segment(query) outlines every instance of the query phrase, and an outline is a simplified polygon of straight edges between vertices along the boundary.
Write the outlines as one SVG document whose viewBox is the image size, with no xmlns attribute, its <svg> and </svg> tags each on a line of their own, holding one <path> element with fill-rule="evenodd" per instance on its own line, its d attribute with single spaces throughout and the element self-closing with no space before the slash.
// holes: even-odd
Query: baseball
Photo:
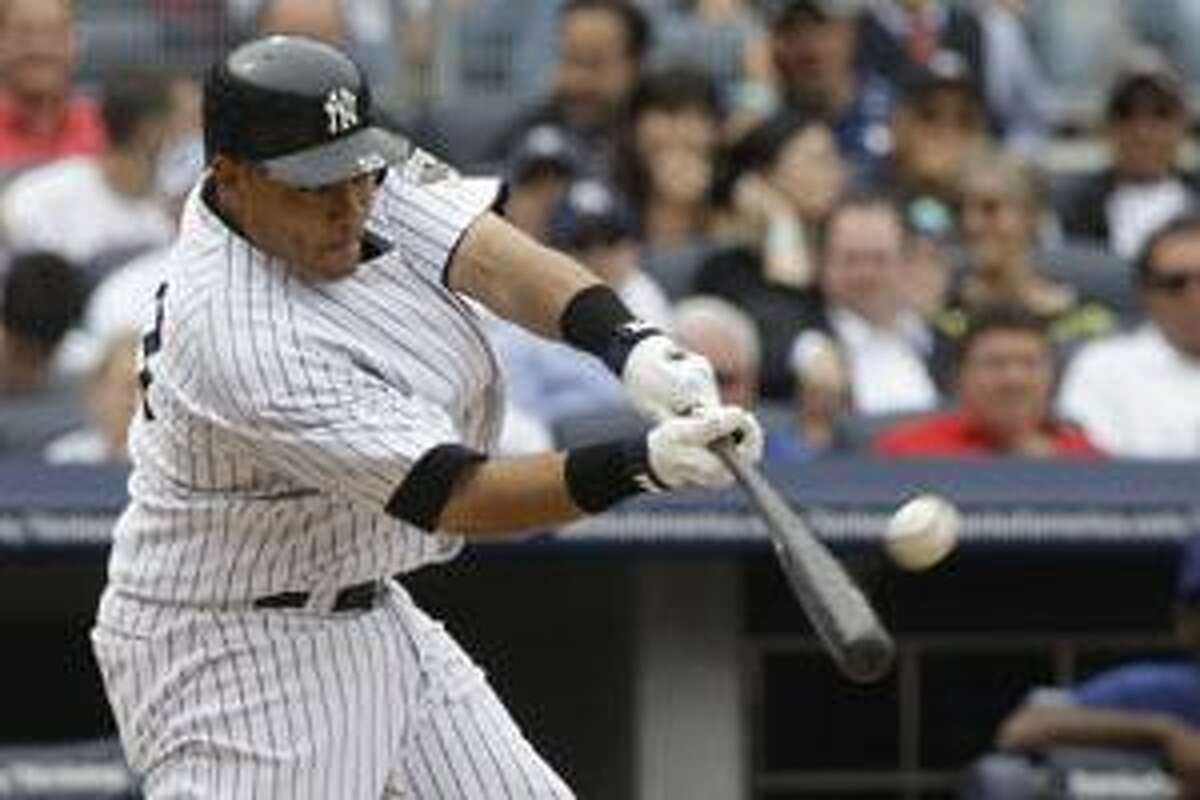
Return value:
<svg viewBox="0 0 1200 800">
<path fill-rule="evenodd" d="M 923 494 L 911 499 L 898 509 L 889 520 L 886 532 L 885 546 L 893 561 L 903 569 L 916 571 L 928 569 L 941 561 L 955 548 L 962 522 L 960 513 L 954 505 L 944 498 L 931 494 Z"/>
</svg>

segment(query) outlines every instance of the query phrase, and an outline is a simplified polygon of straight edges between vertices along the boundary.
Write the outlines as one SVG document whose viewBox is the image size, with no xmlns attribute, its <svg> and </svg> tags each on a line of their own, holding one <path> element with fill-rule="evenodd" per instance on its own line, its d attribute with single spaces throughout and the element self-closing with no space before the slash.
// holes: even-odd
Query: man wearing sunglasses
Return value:
<svg viewBox="0 0 1200 800">
<path fill-rule="evenodd" d="M 1147 235 L 1162 223 L 1194 204 L 1200 196 L 1200 178 L 1179 169 L 1178 159 L 1187 134 L 1189 119 L 1184 86 L 1173 68 L 1157 54 L 1149 50 L 1119 73 L 1107 100 L 1105 129 L 1112 158 L 1111 167 L 1082 176 L 1065 186 L 1059 210 L 1065 234 L 1097 240 L 1122 258 L 1134 258 Z"/>
<path fill-rule="evenodd" d="M 1059 399 L 1061 412 L 1082 424 L 1093 441 L 1112 455 L 1143 458 L 1200 458 L 1200 213 L 1188 213 L 1172 220 L 1151 234 L 1136 264 L 1135 279 L 1148 319 L 1139 329 L 1088 344 L 1068 366 Z"/>
</svg>

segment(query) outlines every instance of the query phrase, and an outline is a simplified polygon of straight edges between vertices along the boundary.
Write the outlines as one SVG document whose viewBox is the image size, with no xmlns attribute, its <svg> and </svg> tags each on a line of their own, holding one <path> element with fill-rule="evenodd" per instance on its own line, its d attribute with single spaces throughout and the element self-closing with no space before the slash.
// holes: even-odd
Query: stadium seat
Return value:
<svg viewBox="0 0 1200 800">
<path fill-rule="evenodd" d="M 1069 238 L 1060 243 L 1041 252 L 1042 263 L 1050 277 L 1074 286 L 1082 295 L 1112 309 L 1124 325 L 1139 320 L 1142 314 L 1133 282 L 1131 265 L 1105 248 L 1102 243 L 1084 239 Z"/>
</svg>

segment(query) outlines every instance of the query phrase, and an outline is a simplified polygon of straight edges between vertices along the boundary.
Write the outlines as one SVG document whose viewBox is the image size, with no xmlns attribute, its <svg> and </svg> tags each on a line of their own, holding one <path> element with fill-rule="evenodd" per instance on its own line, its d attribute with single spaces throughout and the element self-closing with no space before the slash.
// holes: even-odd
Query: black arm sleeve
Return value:
<svg viewBox="0 0 1200 800">
<path fill-rule="evenodd" d="M 466 469 L 487 459 L 485 454 L 460 445 L 447 444 L 437 446 L 426 452 L 413 466 L 387 504 L 386 511 L 393 516 L 428 531 L 434 530 L 457 482 Z"/>
</svg>

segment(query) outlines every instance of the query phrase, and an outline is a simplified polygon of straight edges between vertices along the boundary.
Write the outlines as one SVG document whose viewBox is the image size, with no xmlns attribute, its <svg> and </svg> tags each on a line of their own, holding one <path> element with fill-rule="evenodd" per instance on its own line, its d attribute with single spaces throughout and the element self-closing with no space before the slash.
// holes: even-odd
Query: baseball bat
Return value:
<svg viewBox="0 0 1200 800">
<path fill-rule="evenodd" d="M 765 524 L 782 569 L 814 628 L 844 675 L 855 682 L 867 683 L 879 680 L 889 672 L 894 658 L 894 643 L 861 591 L 828 549 L 817 539 L 801 516 L 793 511 L 758 469 L 736 454 L 732 440 L 726 439 L 712 443 L 711 448 L 729 469 L 746 492 Z"/>
</svg>

